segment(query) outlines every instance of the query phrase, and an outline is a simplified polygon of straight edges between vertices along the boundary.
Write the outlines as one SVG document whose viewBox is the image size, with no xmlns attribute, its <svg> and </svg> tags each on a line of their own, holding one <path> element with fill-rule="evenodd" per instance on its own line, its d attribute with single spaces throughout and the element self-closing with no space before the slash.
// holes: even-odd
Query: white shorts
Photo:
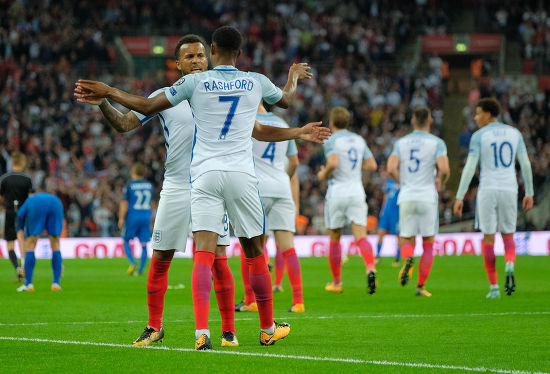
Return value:
<svg viewBox="0 0 550 374">
<path fill-rule="evenodd" d="M 156 250 L 175 250 L 184 253 L 186 249 L 187 239 L 191 232 L 190 227 L 191 214 L 190 203 L 190 199 L 191 195 L 189 190 L 172 189 L 167 190 L 163 189 L 160 194 L 160 198 L 154 224 L 152 239 L 152 248 Z M 228 225 L 225 225 L 226 228 L 224 237 L 220 236 L 218 239 L 218 245 L 229 245 L 230 243 L 228 232 Z"/>
<path fill-rule="evenodd" d="M 295 225 L 296 211 L 294 201 L 290 198 L 261 197 L 266 217 L 266 230 L 271 231 L 284 231 L 295 232 Z"/>
<path fill-rule="evenodd" d="M 265 216 L 262 203 L 259 196 L 256 177 L 242 172 L 218 171 L 214 170 L 202 174 L 191 183 L 191 203 L 192 231 L 209 231 L 224 235 L 224 215 L 226 211 L 236 236 L 250 238 L 265 234 Z"/>
<path fill-rule="evenodd" d="M 414 237 L 419 234 L 424 237 L 434 236 L 438 233 L 439 223 L 438 204 L 422 201 L 405 201 L 400 203 L 399 204 L 399 222 L 400 236 L 405 238 Z"/>
<path fill-rule="evenodd" d="M 364 196 L 351 196 L 347 197 L 338 197 L 327 199 L 325 201 L 325 224 L 328 229 L 336 229 L 343 228 L 348 223 L 353 223 L 362 226 L 366 226 L 368 210 L 368 207 Z"/>
<path fill-rule="evenodd" d="M 476 204 L 476 223 L 475 227 L 485 234 L 493 234 L 497 232 L 506 233 L 513 233 L 516 231 L 517 213 L 517 193 L 512 191 L 486 190 L 479 190 L 477 195 Z"/>
</svg>

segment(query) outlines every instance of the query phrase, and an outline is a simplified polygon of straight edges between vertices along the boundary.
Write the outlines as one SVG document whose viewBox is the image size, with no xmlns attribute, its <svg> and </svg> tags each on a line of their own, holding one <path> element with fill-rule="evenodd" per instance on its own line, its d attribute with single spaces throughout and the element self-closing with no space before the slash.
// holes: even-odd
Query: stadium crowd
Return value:
<svg viewBox="0 0 550 374">
<path fill-rule="evenodd" d="M 116 235 L 117 212 L 123 184 L 129 179 L 130 165 L 138 160 L 150 166 L 149 178 L 160 191 L 163 176 L 164 140 L 160 126 L 147 126 L 131 134 L 117 135 L 94 107 L 76 104 L 72 98 L 73 85 L 78 77 L 94 78 L 136 94 L 145 95 L 160 87 L 171 83 L 156 79 L 158 72 L 151 72 L 150 77 L 126 77 L 118 71 L 114 42 L 115 36 L 134 35 L 199 33 L 208 37 L 211 30 L 220 24 L 233 24 L 242 31 L 246 39 L 239 69 L 264 72 L 280 86 L 284 85 L 290 60 L 306 60 L 313 66 L 316 79 L 300 86 L 297 99 L 290 110 L 279 113 L 293 126 L 320 119 L 327 121 L 328 108 L 344 104 L 353 114 L 351 128 L 365 137 L 383 171 L 395 138 L 409 132 L 411 109 L 418 105 L 428 105 L 433 111 L 436 134 L 442 125 L 441 59 L 435 55 L 420 63 L 396 61 L 396 53 L 399 47 L 418 34 L 446 32 L 450 24 L 442 7 L 434 7 L 421 0 L 404 5 L 397 1 L 354 1 L 324 2 L 322 10 L 308 1 L 282 1 L 275 4 L 246 2 L 236 5 L 223 1 L 194 1 L 176 4 L 161 0 L 152 5 L 147 2 L 106 2 L 104 7 L 87 2 L 69 5 L 64 2 L 28 3 L 24 1 L 7 1 L 7 12 L 0 13 L 0 101 L 3 110 L 0 114 L 1 158 L 9 165 L 9 153 L 16 149 L 23 150 L 29 159 L 28 170 L 35 184 L 61 197 L 66 211 L 68 236 Z M 298 176 L 301 182 L 301 214 L 306 218 L 298 233 L 324 233 L 323 206 L 326 185 L 318 182 L 314 174 L 324 159 L 320 145 L 300 144 Z M 365 175 L 370 215 L 378 216 L 383 200 L 384 172 Z M 170 14 L 183 14 L 188 21 L 183 24 Z M 453 194 L 444 192 L 441 200 L 450 202 Z M 368 15 L 368 22 L 358 18 L 359 14 Z M 444 204 L 442 215 L 449 213 Z"/>
</svg>

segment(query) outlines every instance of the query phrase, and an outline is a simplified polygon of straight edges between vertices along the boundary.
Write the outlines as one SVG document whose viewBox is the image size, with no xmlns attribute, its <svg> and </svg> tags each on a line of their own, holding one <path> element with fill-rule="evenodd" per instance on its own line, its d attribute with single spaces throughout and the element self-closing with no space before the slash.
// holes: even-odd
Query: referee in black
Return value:
<svg viewBox="0 0 550 374">
<path fill-rule="evenodd" d="M 8 250 L 9 258 L 16 271 L 16 276 L 15 281 L 18 282 L 22 279 L 24 273 L 21 268 L 14 250 L 14 242 L 18 237 L 16 230 L 16 223 L 17 211 L 23 204 L 32 191 L 32 180 L 30 176 L 24 172 L 26 165 L 26 158 L 24 154 L 19 152 L 15 152 L 11 155 L 13 171 L 6 173 L 0 177 L 0 196 L 2 197 L 6 212 L 5 224 L 5 228 L 4 232 Z M 25 252 L 22 249 L 24 241 L 23 234 L 19 241 L 19 247 L 22 254 Z"/>
</svg>

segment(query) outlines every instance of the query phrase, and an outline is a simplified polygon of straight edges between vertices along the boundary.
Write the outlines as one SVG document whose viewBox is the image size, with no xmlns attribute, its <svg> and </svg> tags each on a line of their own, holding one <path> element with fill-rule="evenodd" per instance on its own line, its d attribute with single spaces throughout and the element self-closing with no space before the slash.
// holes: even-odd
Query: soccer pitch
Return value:
<svg viewBox="0 0 550 374">
<path fill-rule="evenodd" d="M 169 282 L 170 286 L 185 285 L 167 290 L 164 318 L 165 341 L 150 348 L 130 347 L 131 342 L 140 335 L 147 322 L 146 277 L 130 277 L 125 274 L 127 263 L 124 259 L 90 259 L 66 260 L 61 293 L 50 292 L 51 269 L 49 260 L 38 260 L 35 272 L 35 293 L 17 293 L 12 282 L 12 270 L 8 261 L 1 261 L 0 348 L 0 372 L 98 372 L 107 373 L 130 372 L 259 372 L 304 373 L 345 372 L 393 373 L 472 372 L 524 373 L 550 372 L 550 298 L 549 257 L 518 256 L 516 267 L 517 292 L 510 298 L 502 292 L 504 259 L 497 257 L 502 296 L 499 300 L 485 300 L 488 287 L 482 257 L 472 256 L 436 257 L 426 288 L 434 294 L 432 298 L 414 297 L 417 268 L 410 284 L 402 288 L 397 281 L 398 269 L 391 267 L 391 258 L 384 258 L 378 267 L 378 291 L 373 297 L 366 294 L 366 283 L 362 258 L 354 257 L 342 268 L 344 291 L 341 295 L 324 292 L 324 284 L 331 279 L 327 258 L 301 258 L 306 314 L 287 314 L 291 301 L 290 286 L 285 274 L 284 293 L 274 294 L 274 316 L 276 321 L 291 323 L 291 335 L 273 346 L 265 347 L 259 345 L 259 322 L 257 313 L 236 313 L 236 327 L 240 348 L 223 348 L 219 346 L 221 322 L 213 290 L 211 295 L 210 325 L 214 350 L 210 352 L 194 352 L 194 324 L 190 283 L 192 264 L 190 259 L 175 259 L 171 267 Z M 243 294 L 238 258 L 231 258 L 230 265 L 235 278 L 237 303 Z"/>
</svg>

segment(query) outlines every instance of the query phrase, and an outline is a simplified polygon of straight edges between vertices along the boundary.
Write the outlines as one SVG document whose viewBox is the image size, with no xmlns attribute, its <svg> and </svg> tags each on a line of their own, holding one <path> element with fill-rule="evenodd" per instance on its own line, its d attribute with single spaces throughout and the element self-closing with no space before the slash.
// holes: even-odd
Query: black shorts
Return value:
<svg viewBox="0 0 550 374">
<path fill-rule="evenodd" d="M 14 210 L 6 210 L 5 215 L 5 225 L 4 229 L 5 239 L 7 241 L 13 241 L 17 239 L 15 222 L 17 216 Z"/>
</svg>

